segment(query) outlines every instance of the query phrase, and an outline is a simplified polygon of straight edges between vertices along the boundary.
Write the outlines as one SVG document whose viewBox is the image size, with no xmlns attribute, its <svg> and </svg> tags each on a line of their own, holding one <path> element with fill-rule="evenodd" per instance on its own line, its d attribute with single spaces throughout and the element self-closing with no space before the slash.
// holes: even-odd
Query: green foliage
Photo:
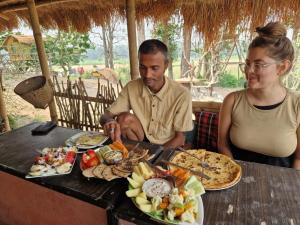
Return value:
<svg viewBox="0 0 300 225">
<path fill-rule="evenodd" d="M 49 59 L 52 65 L 59 65 L 63 68 L 65 76 L 66 74 L 67 76 L 69 68 L 71 68 L 71 65 L 78 64 L 84 57 L 88 49 L 95 47 L 90 40 L 88 34 L 80 34 L 76 32 L 69 32 L 69 33 L 58 31 L 57 35 L 52 37 L 52 36 L 47 35 L 45 44 L 46 52 L 50 54 Z"/>
<path fill-rule="evenodd" d="M 12 31 L 2 31 L 4 32 L 0 32 L 0 43 L 1 49 L 3 49 L 2 45 L 4 41 L 9 35 L 13 34 Z"/>
<path fill-rule="evenodd" d="M 177 40 L 180 34 L 180 25 L 177 23 L 170 23 L 166 24 L 166 25 L 162 23 L 158 23 L 154 31 L 154 36 L 157 38 L 162 41 L 167 41 L 168 43 L 168 45 L 169 55 L 172 60 L 178 58 L 178 44 Z"/>
<path fill-rule="evenodd" d="M 92 77 L 92 73 L 90 72 L 85 72 L 81 75 L 80 76 L 81 78 L 86 79 L 91 79 Z"/>
<path fill-rule="evenodd" d="M 130 74 L 130 69 L 128 65 L 125 67 L 120 67 L 116 69 L 117 74 L 119 75 L 119 79 L 120 79 L 123 85 L 124 85 L 131 79 Z"/>
<path fill-rule="evenodd" d="M 219 83 L 221 87 L 230 88 L 239 87 L 243 87 L 245 82 L 245 78 L 244 77 L 240 77 L 238 80 L 237 77 L 229 73 L 225 73 L 221 75 L 219 79 Z"/>
</svg>

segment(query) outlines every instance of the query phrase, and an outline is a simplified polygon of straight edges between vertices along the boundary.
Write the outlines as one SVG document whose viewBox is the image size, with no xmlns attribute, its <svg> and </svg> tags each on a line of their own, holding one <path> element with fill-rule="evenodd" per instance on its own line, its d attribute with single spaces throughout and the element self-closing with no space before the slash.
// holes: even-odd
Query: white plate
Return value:
<svg viewBox="0 0 300 225">
<path fill-rule="evenodd" d="M 42 174 L 35 176 L 33 176 L 29 174 L 24 177 L 27 178 L 33 178 L 46 177 L 53 176 L 64 175 L 69 174 L 71 173 L 73 168 L 76 161 L 77 155 L 77 153 L 76 153 L 72 164 L 70 168 L 67 172 L 63 173 L 57 173 L 54 167 L 52 170 L 52 171 L 43 172 Z M 65 152 L 67 152 L 69 148 L 67 147 L 63 147 Z"/>
<path fill-rule="evenodd" d="M 65 141 L 66 146 L 76 146 L 80 151 L 80 149 L 85 150 L 95 148 L 100 146 L 109 138 L 103 134 L 102 133 L 89 131 L 90 132 L 81 132 L 77 134 L 74 135 Z M 76 145 L 76 141 L 81 137 L 85 135 L 90 136 L 99 135 L 103 136 L 103 140 L 98 143 L 94 145 Z"/>
<path fill-rule="evenodd" d="M 203 225 L 204 217 L 204 209 L 203 202 L 201 196 L 197 196 L 196 198 L 198 201 L 198 215 L 194 223 L 183 222 L 175 223 L 171 223 L 167 221 L 163 220 L 153 216 L 152 214 L 143 212 L 144 211 L 141 211 L 151 217 L 152 220 L 165 224 L 172 225 Z M 135 201 L 135 197 L 131 198 L 136 207 L 139 208 L 136 202 Z"/>
</svg>

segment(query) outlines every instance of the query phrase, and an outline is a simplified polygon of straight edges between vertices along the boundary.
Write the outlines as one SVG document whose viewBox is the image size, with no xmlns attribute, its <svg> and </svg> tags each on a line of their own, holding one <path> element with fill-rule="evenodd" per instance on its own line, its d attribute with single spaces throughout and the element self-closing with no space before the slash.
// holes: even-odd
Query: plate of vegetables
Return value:
<svg viewBox="0 0 300 225">
<path fill-rule="evenodd" d="M 179 169 L 172 171 L 166 171 L 165 175 L 154 170 L 144 162 L 140 162 L 134 169 L 132 176 L 127 178 L 129 182 L 129 188 L 125 195 L 131 198 L 136 207 L 148 215 L 154 220 L 166 224 L 193 225 L 202 225 L 204 217 L 204 210 L 201 196 L 205 191 L 200 181 L 194 176 L 190 176 L 186 171 L 182 171 Z M 178 180 L 176 175 L 180 175 Z M 171 177 L 176 179 L 168 179 Z M 182 177 L 186 177 L 183 180 Z"/>
</svg>

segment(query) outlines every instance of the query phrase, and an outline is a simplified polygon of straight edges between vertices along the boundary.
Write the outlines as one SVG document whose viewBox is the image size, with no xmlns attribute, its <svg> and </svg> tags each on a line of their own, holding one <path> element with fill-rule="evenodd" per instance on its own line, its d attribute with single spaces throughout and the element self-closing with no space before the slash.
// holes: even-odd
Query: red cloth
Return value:
<svg viewBox="0 0 300 225">
<path fill-rule="evenodd" d="M 196 112 L 195 115 L 196 120 L 195 121 L 196 128 L 197 130 L 194 145 L 194 147 L 199 149 L 202 148 L 210 151 L 214 151 L 217 152 L 218 129 L 218 125 L 219 113 L 214 112 L 202 111 L 200 112 Z"/>
</svg>

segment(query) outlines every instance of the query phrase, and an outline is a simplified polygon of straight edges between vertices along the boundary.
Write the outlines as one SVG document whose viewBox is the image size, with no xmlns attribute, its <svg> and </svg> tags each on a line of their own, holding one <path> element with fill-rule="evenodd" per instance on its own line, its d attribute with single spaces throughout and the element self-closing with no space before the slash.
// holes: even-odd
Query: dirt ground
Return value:
<svg viewBox="0 0 300 225">
<path fill-rule="evenodd" d="M 5 90 L 4 93 L 4 98 L 6 105 L 6 109 L 9 116 L 13 122 L 12 128 L 20 127 L 32 122 L 37 121 L 46 121 L 50 120 L 50 114 L 48 108 L 44 110 L 35 108 L 29 103 L 24 100 L 19 96 L 15 94 L 13 90 L 17 84 L 28 77 L 21 76 L 20 77 L 16 77 L 8 79 L 4 79 L 3 82 Z M 217 87 L 215 87 L 213 91 L 213 95 L 214 96 L 210 97 L 206 88 L 202 88 L 199 90 L 192 92 L 193 99 L 201 100 L 206 101 L 222 101 L 225 96 L 234 89 L 228 89 Z M 91 95 L 93 96 L 97 87 L 97 79 L 87 79 L 89 80 L 84 80 L 86 88 Z"/>
</svg>

